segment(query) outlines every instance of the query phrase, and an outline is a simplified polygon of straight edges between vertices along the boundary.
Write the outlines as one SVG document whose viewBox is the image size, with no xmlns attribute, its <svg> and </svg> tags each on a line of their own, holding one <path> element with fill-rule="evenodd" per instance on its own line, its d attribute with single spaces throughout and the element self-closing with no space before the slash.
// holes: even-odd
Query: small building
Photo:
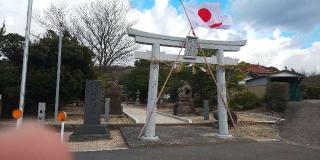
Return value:
<svg viewBox="0 0 320 160">
<path fill-rule="evenodd" d="M 290 71 L 285 70 L 283 71 L 273 72 L 265 75 L 259 76 L 254 77 L 245 81 L 246 86 L 247 86 L 249 91 L 255 94 L 260 98 L 263 98 L 266 94 L 266 90 L 268 83 L 273 82 L 285 82 L 289 83 L 289 97 L 290 101 L 299 101 L 301 98 L 301 90 L 300 85 L 301 79 L 305 77 L 304 75 Z"/>
</svg>

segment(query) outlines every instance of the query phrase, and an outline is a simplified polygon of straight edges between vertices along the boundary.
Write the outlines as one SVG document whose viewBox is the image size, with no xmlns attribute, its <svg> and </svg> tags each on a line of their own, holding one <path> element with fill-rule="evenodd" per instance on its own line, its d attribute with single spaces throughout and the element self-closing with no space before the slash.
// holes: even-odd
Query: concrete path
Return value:
<svg viewBox="0 0 320 160">
<path fill-rule="evenodd" d="M 123 112 L 124 112 L 128 115 L 134 119 L 135 119 L 136 123 L 145 123 L 146 121 L 146 110 L 141 108 L 135 107 L 130 105 L 122 104 L 123 108 Z M 183 123 L 187 123 L 187 122 L 173 117 L 167 116 L 163 114 L 158 113 L 154 113 L 156 114 L 156 123 L 159 124 L 174 124 Z"/>
<path fill-rule="evenodd" d="M 124 150 L 110 151 L 92 152 L 74 153 L 74 160 L 86 160 L 90 159 L 101 160 L 128 160 L 126 159 L 135 160 L 320 160 L 320 149 L 316 149 L 300 146 L 290 145 L 285 143 L 279 142 L 265 142 L 263 143 L 228 143 L 213 145 L 202 145 L 174 147 L 158 147 L 152 148 L 134 149 Z"/>
</svg>

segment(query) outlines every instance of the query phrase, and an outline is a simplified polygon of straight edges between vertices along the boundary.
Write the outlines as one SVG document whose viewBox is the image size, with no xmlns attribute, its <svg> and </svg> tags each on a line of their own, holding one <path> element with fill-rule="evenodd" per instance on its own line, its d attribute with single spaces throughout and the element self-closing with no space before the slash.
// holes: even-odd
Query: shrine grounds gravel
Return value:
<svg viewBox="0 0 320 160">
<path fill-rule="evenodd" d="M 71 152 L 77 152 L 96 151 L 109 150 L 126 149 L 127 147 L 123 139 L 119 130 L 111 130 L 110 133 L 111 139 L 101 140 L 92 141 L 86 142 L 67 142 L 68 147 Z M 68 133 L 67 136 L 71 134 L 72 133 Z"/>
<path fill-rule="evenodd" d="M 125 127 L 120 129 L 125 141 L 129 148 L 153 147 L 156 146 L 177 146 L 181 145 L 185 146 L 190 145 L 211 144 L 226 143 L 248 142 L 252 142 L 252 140 L 240 138 L 224 139 L 220 139 L 215 137 L 207 133 L 217 133 L 217 130 L 212 127 L 208 127 L 186 126 L 157 126 L 156 133 L 161 140 L 152 142 L 148 141 L 141 141 L 138 137 L 141 127 Z"/>
</svg>

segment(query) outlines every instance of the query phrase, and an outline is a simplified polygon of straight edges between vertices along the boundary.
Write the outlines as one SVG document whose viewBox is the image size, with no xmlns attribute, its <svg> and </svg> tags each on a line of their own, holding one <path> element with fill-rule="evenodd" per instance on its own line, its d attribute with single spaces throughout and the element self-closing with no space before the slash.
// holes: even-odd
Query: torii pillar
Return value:
<svg viewBox="0 0 320 160">
<path fill-rule="evenodd" d="M 149 81 L 148 90 L 147 113 L 147 115 L 145 133 L 142 139 L 149 140 L 156 140 L 160 139 L 155 135 L 156 121 L 156 115 L 151 113 L 155 110 L 156 110 L 157 102 L 158 83 L 159 73 L 159 62 L 156 60 L 159 59 L 160 51 L 160 44 L 156 43 L 154 43 L 153 45 L 152 43 L 152 48 L 150 66 Z M 147 118 L 150 117 L 149 119 Z"/>
<path fill-rule="evenodd" d="M 128 32 L 129 36 L 134 37 L 136 43 L 148 45 L 152 45 L 152 49 L 151 54 L 147 52 L 135 52 L 135 59 L 145 59 L 150 61 L 150 67 L 149 86 L 148 91 L 147 114 L 146 126 L 145 130 L 144 135 L 142 139 L 151 141 L 158 140 L 158 138 L 155 133 L 156 125 L 156 114 L 151 113 L 156 110 L 156 105 L 158 88 L 159 66 L 159 62 L 173 62 L 177 59 L 177 55 L 173 55 L 160 53 L 160 46 L 173 47 L 180 48 L 186 44 L 186 50 L 185 54 L 178 57 L 178 62 L 191 63 L 198 63 L 205 64 L 207 60 L 207 64 L 217 64 L 217 85 L 220 90 L 222 95 L 218 95 L 219 128 L 219 132 L 217 136 L 221 138 L 228 138 L 232 136 L 229 133 L 227 119 L 227 113 L 226 108 L 221 97 L 227 102 L 226 94 L 226 90 L 225 73 L 224 65 L 237 65 L 239 60 L 230 58 L 225 58 L 223 52 L 226 51 L 239 51 L 241 47 L 245 45 L 247 41 L 221 41 L 203 40 L 199 40 L 195 37 L 190 37 L 184 38 L 160 35 L 158 34 L 149 33 L 133 29 L 129 29 Z M 200 57 L 196 56 L 195 48 L 199 46 L 204 49 L 213 49 L 218 51 L 217 56 L 207 57 L 205 62 L 204 57 Z M 148 119 L 149 115 L 151 117 Z"/>
</svg>

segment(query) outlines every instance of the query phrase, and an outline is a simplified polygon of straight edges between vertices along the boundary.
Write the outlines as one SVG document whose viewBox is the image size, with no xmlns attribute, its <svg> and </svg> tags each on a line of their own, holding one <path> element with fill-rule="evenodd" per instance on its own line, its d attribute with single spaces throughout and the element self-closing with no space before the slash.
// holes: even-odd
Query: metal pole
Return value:
<svg viewBox="0 0 320 160">
<path fill-rule="evenodd" d="M 27 17 L 27 21 L 25 33 L 25 41 L 23 59 L 22 73 L 21 84 L 20 93 L 19 108 L 22 112 L 22 117 L 17 120 L 17 128 L 19 128 L 21 126 L 23 118 L 23 114 L 25 102 L 25 92 L 26 84 L 27 72 L 28 54 L 29 49 L 30 33 L 31 24 L 32 12 L 32 8 L 33 0 L 29 0 L 28 3 Z"/>
<path fill-rule="evenodd" d="M 59 96 L 60 80 L 61 64 L 61 59 L 62 45 L 62 41 L 63 33 L 64 32 L 60 31 L 59 36 L 59 41 L 58 52 L 58 56 L 57 73 L 56 89 L 55 104 L 55 112 L 54 114 L 56 124 L 57 122 L 57 118 L 59 106 Z"/>
</svg>

